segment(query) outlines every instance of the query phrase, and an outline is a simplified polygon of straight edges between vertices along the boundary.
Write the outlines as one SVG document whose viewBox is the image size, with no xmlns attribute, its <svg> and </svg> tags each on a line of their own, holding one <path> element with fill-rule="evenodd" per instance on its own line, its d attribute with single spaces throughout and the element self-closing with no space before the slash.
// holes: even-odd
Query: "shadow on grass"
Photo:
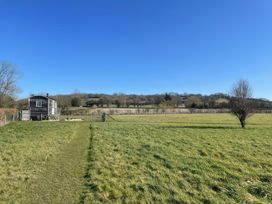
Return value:
<svg viewBox="0 0 272 204">
<path fill-rule="evenodd" d="M 123 120 L 116 120 L 114 121 L 108 121 L 111 122 L 128 123 L 143 124 L 163 124 L 161 123 L 168 124 L 188 124 L 188 122 L 186 121 L 146 121 L 142 122 L 144 121 Z M 213 122 L 215 123 L 211 122 L 207 123 L 208 122 L 200 122 L 198 121 L 194 123 L 201 124 L 217 124 L 232 125 L 236 123 L 230 122 L 221 122 L 223 123 L 217 122 Z"/>
<path fill-rule="evenodd" d="M 179 128 L 184 129 L 182 128 L 187 129 L 241 129 L 241 127 L 225 126 L 201 126 L 197 125 L 199 126 L 191 125 L 181 125 L 179 126 L 163 126 L 160 128 L 166 129 L 171 128 L 175 129 Z"/>
</svg>

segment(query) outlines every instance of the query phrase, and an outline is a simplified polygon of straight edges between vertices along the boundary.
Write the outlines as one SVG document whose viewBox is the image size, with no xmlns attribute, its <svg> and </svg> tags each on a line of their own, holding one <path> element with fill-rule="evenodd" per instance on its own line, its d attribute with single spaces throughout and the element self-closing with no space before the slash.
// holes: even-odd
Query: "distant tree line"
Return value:
<svg viewBox="0 0 272 204">
<path fill-rule="evenodd" d="M 221 93 L 209 95 L 193 94 L 186 94 L 168 93 L 163 94 L 147 95 L 137 95 L 115 94 L 111 95 L 101 94 L 78 94 L 77 96 L 69 95 L 71 102 L 71 106 L 77 106 L 94 107 L 92 106 L 101 107 L 110 107 L 127 108 L 131 107 L 135 108 L 140 107 L 154 107 L 158 106 L 162 107 L 164 106 L 171 107 L 200 108 L 229 108 L 229 101 L 231 97 L 229 95 Z M 268 109 L 272 107 L 272 102 L 268 100 L 264 99 L 251 99 L 257 103 L 258 108 L 264 109 Z"/>
<path fill-rule="evenodd" d="M 221 93 L 214 94 L 210 95 L 192 94 L 187 94 L 169 93 L 149 95 L 123 94 L 124 93 L 112 94 L 91 94 L 76 93 L 68 95 L 61 95 L 53 96 L 58 102 L 59 107 L 65 112 L 71 107 L 80 107 L 117 108 L 179 108 L 202 109 L 229 109 L 231 96 Z M 255 109 L 260 110 L 272 110 L 272 102 L 268 100 L 264 99 L 251 99 L 254 104 Z M 24 100 L 14 101 L 13 106 L 17 106 L 18 108 L 22 108 L 27 107 L 27 99 Z"/>
<path fill-rule="evenodd" d="M 61 95 L 53 96 L 58 102 L 58 104 L 64 114 L 66 112 L 72 107 L 89 107 L 96 108 L 94 107 L 103 108 L 178 108 L 201 109 L 230 109 L 230 101 L 233 96 L 221 93 L 209 95 L 193 94 L 186 94 L 169 93 L 149 95 L 123 94 L 124 93 L 112 94 L 91 94 L 75 93 L 68 95 Z M 268 100 L 264 99 L 255 99 L 253 98 L 249 100 L 254 104 L 254 110 L 272 110 L 272 102 Z M 21 100 L 16 103 L 18 108 L 22 108 L 27 107 L 27 99 Z"/>
<path fill-rule="evenodd" d="M 222 94 L 218 94 L 207 96 L 203 96 L 199 94 L 185 94 L 169 93 L 149 95 L 144 95 L 128 94 L 119 93 L 111 95 L 105 94 L 81 94 L 61 96 L 55 96 L 60 101 L 65 101 L 65 106 L 80 107 L 101 107 L 131 108 L 144 108 L 165 107 L 180 108 L 178 107 L 189 108 L 228 108 L 228 102 L 229 96 Z"/>
</svg>

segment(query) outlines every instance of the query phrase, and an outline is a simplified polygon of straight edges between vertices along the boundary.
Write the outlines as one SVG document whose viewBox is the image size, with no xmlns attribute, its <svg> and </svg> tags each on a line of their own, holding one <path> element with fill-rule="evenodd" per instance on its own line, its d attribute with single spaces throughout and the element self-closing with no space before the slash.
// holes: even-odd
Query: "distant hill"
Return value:
<svg viewBox="0 0 272 204">
<path fill-rule="evenodd" d="M 61 95 L 56 95 L 51 97 L 55 98 L 58 102 L 59 106 L 64 110 L 70 107 L 101 107 L 129 108 L 147 108 L 162 107 L 185 108 L 196 108 L 200 109 L 205 108 L 205 109 L 209 108 L 216 109 L 227 108 L 229 107 L 228 103 L 230 98 L 229 96 L 223 93 L 218 93 L 210 95 L 192 94 L 186 94 L 170 93 L 147 95 L 125 94 L 124 93 L 108 94 L 79 93 L 73 93 L 75 94 Z M 272 109 L 272 102 L 266 99 L 257 99 L 252 99 L 255 103 L 257 109 Z M 21 109 L 22 108 L 27 108 L 27 99 L 17 100 L 17 107 Z"/>
</svg>

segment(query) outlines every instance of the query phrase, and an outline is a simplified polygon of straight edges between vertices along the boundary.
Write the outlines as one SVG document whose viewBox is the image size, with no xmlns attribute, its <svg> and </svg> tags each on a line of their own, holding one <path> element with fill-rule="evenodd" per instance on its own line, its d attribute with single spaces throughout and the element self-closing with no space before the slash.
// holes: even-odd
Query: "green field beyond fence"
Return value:
<svg viewBox="0 0 272 204">
<path fill-rule="evenodd" d="M 0 128 L 0 203 L 136 203 L 272 203 L 272 114 L 260 114 L 252 116 L 249 120 L 246 129 L 241 129 L 235 118 L 227 114 L 187 114 L 185 115 L 152 115 L 130 116 L 116 116 L 106 122 L 46 122 L 16 122 Z"/>
</svg>

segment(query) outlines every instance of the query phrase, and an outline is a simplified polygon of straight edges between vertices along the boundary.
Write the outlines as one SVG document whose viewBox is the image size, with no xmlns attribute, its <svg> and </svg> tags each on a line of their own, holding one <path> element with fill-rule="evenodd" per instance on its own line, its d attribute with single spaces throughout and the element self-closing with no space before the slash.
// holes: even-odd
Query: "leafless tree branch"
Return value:
<svg viewBox="0 0 272 204">
<path fill-rule="evenodd" d="M 17 76 L 18 78 L 17 73 L 15 68 L 13 65 L 3 62 L 0 66 L 0 107 L 4 107 L 5 105 L 5 99 L 10 98 L 14 98 L 19 89 L 18 88 L 16 84 Z"/>
</svg>

